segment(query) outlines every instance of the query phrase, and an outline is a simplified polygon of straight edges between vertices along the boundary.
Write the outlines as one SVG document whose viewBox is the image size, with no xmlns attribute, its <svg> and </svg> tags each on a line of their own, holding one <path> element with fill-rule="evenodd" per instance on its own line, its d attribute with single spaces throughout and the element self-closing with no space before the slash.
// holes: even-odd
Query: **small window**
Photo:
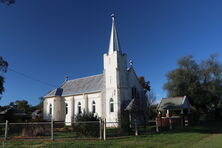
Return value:
<svg viewBox="0 0 222 148">
<path fill-rule="evenodd" d="M 65 109 L 67 115 L 68 113 L 68 104 L 66 102 L 66 111 Z"/>
<path fill-rule="evenodd" d="M 81 108 L 81 104 L 82 103 L 78 102 L 78 114 L 81 114 L 82 113 Z"/>
<path fill-rule="evenodd" d="M 49 114 L 52 115 L 52 104 L 50 104 L 49 107 Z"/>
<path fill-rule="evenodd" d="M 114 112 L 114 102 L 112 98 L 110 100 L 110 112 Z"/>
<path fill-rule="evenodd" d="M 132 99 L 135 99 L 136 97 L 136 93 L 137 91 L 135 87 L 133 87 L 132 90 Z"/>
<path fill-rule="evenodd" d="M 92 113 L 95 113 L 96 111 L 96 104 L 94 100 L 92 103 Z"/>
</svg>

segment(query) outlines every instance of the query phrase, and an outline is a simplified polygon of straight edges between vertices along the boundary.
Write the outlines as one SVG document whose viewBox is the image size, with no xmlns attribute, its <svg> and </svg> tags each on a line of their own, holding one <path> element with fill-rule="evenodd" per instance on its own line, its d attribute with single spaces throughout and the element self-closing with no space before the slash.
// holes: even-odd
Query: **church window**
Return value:
<svg viewBox="0 0 222 148">
<path fill-rule="evenodd" d="M 110 100 L 110 112 L 114 112 L 114 102 L 112 98 Z"/>
<path fill-rule="evenodd" d="M 66 114 L 68 114 L 68 104 L 66 102 Z"/>
<path fill-rule="evenodd" d="M 136 92 L 137 92 L 135 87 L 133 87 L 132 90 L 132 99 L 135 99 L 136 97 Z"/>
<path fill-rule="evenodd" d="M 82 113 L 81 108 L 81 104 L 82 103 L 78 102 L 78 114 L 81 114 Z"/>
<path fill-rule="evenodd" d="M 92 103 L 92 113 L 95 113 L 96 111 L 96 104 L 94 100 Z"/>
<path fill-rule="evenodd" d="M 49 114 L 52 115 L 52 104 L 50 104 L 49 107 Z"/>
</svg>

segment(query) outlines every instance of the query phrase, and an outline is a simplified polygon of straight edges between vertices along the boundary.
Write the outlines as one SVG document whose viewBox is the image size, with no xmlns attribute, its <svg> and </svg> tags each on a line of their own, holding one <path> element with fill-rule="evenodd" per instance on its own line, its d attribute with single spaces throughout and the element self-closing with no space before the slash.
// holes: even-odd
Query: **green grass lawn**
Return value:
<svg viewBox="0 0 222 148">
<path fill-rule="evenodd" d="M 89 148 L 93 147 L 104 148 L 138 148 L 142 147 L 147 148 L 222 148 L 222 122 L 215 122 L 213 123 L 207 124 L 200 126 L 190 127 L 185 129 L 179 130 L 175 130 L 168 132 L 164 132 L 157 134 L 150 134 L 136 137 L 132 136 L 114 139 L 114 138 L 105 141 L 93 140 L 84 140 L 62 139 L 58 139 L 53 142 L 49 140 L 39 140 L 7 141 L 5 144 L 6 148 L 28 148 L 32 147 L 39 148 L 43 147 L 48 148 L 74 148 L 78 147 Z"/>
</svg>

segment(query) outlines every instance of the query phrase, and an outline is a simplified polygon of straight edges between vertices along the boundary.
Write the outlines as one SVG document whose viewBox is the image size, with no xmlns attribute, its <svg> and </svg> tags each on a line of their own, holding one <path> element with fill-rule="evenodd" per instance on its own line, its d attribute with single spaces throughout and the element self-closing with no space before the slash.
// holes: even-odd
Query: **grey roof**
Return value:
<svg viewBox="0 0 222 148">
<path fill-rule="evenodd" d="M 132 111 L 135 107 L 135 102 L 134 104 L 135 100 L 133 98 L 129 103 L 125 109 L 127 111 Z"/>
<path fill-rule="evenodd" d="M 7 112 L 13 109 L 13 107 L 10 107 L 0 112 L 1 116 L 2 115 L 9 113 Z"/>
<path fill-rule="evenodd" d="M 166 98 L 162 98 L 161 102 L 160 103 L 157 108 L 157 110 L 162 111 L 167 109 L 174 110 L 185 109 L 190 108 L 190 104 L 186 96 L 182 96 L 180 97 L 176 97 Z"/>
<path fill-rule="evenodd" d="M 57 88 L 49 92 L 45 97 L 62 96 L 67 96 L 80 94 L 93 92 L 102 91 L 103 87 L 104 89 L 103 76 L 104 78 L 103 74 L 98 74 L 100 75 L 96 75 L 82 78 L 71 80 L 66 81 L 60 88 Z"/>
<path fill-rule="evenodd" d="M 0 115 L 5 115 L 9 113 L 9 112 L 13 112 L 13 114 L 19 116 L 23 116 L 27 115 L 27 114 L 20 110 L 15 109 L 14 107 L 10 106 L 10 107 L 0 112 Z"/>
</svg>

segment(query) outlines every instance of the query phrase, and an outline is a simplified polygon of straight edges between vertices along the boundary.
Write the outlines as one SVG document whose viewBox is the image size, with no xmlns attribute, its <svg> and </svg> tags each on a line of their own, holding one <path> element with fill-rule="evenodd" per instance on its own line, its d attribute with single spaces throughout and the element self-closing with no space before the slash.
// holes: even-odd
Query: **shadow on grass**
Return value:
<svg viewBox="0 0 222 148">
<path fill-rule="evenodd" d="M 195 125 L 181 129 L 166 130 L 161 131 L 160 133 L 180 133 L 184 132 L 197 133 L 215 134 L 217 134 L 222 133 L 222 121 L 209 121 L 198 125 Z"/>
</svg>

